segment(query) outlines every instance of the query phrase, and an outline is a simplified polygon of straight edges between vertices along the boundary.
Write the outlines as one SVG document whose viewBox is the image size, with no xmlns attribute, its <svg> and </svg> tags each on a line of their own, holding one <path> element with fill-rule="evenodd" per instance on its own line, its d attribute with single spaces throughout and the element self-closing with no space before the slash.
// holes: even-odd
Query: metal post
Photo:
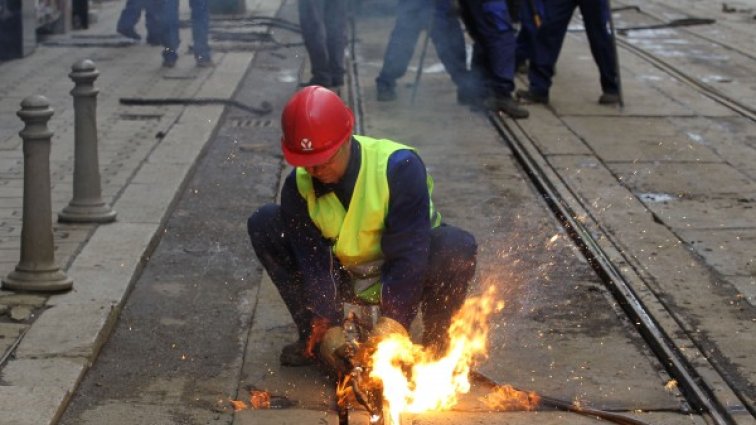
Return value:
<svg viewBox="0 0 756 425">
<path fill-rule="evenodd" d="M 73 193 L 73 198 L 68 205 L 59 213 L 58 218 L 60 222 L 86 222 L 103 223 L 115 221 L 116 213 L 102 199 L 98 155 L 98 148 L 96 114 L 96 97 L 99 91 L 94 86 L 94 80 L 98 77 L 99 73 L 91 60 L 86 59 L 75 63 L 69 76 L 74 81 L 75 85 L 71 92 L 74 98 L 75 132 L 75 147 Z"/>
<path fill-rule="evenodd" d="M 55 261 L 52 225 L 50 172 L 49 158 L 52 133 L 48 128 L 47 123 L 54 112 L 48 100 L 42 96 L 36 95 L 24 99 L 17 114 L 25 123 L 24 129 L 19 133 L 23 140 L 24 171 L 23 215 L 21 238 L 21 258 L 15 269 L 2 280 L 2 288 L 12 290 L 47 292 L 69 290 L 74 282 L 61 271 Z"/>
</svg>

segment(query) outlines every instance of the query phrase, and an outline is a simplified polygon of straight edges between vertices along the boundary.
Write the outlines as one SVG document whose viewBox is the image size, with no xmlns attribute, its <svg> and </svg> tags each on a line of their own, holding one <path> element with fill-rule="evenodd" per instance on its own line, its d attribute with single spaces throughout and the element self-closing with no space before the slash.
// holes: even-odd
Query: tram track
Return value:
<svg viewBox="0 0 756 425">
<path fill-rule="evenodd" d="M 756 111 L 753 107 L 730 96 L 716 88 L 687 73 L 674 65 L 621 37 L 615 37 L 617 46 L 626 50 L 680 81 L 693 88 L 701 94 L 756 123 Z M 684 26 L 674 27 L 686 35 L 710 43 L 718 48 L 733 52 L 745 58 L 756 61 L 756 56 L 735 46 L 729 45 L 713 38 L 691 31 Z M 624 11 L 633 11 L 654 21 L 652 26 L 661 26 L 667 21 L 654 13 L 649 12 L 644 6 L 630 6 L 621 4 L 618 9 L 620 13 Z M 643 26 L 636 29 L 632 28 L 617 28 L 617 32 L 621 34 L 636 30 L 644 30 Z M 684 16 L 684 12 L 676 11 Z"/>
<path fill-rule="evenodd" d="M 756 55 L 749 51 L 722 42 L 716 39 L 691 30 L 684 27 L 677 27 L 678 30 L 697 38 L 716 45 L 729 51 L 735 52 L 756 61 Z M 617 7 L 613 8 L 613 12 L 630 10 L 634 10 L 641 14 L 649 17 L 660 23 L 664 23 L 667 21 L 658 14 L 650 12 L 647 7 L 643 7 L 635 5 L 624 4 L 617 2 Z M 665 5 L 683 17 L 688 14 L 670 5 Z M 618 31 L 622 31 L 633 30 L 633 28 L 618 28 Z"/>
<path fill-rule="evenodd" d="M 627 41 L 617 38 L 618 45 L 655 66 L 656 67 L 697 90 L 698 92 L 750 120 L 756 122 L 756 110 L 752 108 L 744 103 L 730 97 L 721 91 L 687 74 L 681 70 L 658 57 Z"/>
<path fill-rule="evenodd" d="M 692 364 L 692 358 L 706 358 L 704 351 L 687 349 L 683 352 L 679 347 L 684 343 L 688 347 L 697 346 L 694 340 L 679 341 L 682 329 L 667 329 L 675 321 L 665 320 L 664 328 L 656 316 L 667 308 L 661 304 L 654 307 L 652 314 L 648 302 L 662 303 L 656 296 L 640 295 L 634 284 L 628 281 L 627 272 L 620 272 L 615 265 L 617 255 L 624 256 L 618 248 L 613 254 L 607 252 L 607 242 L 600 243 L 594 234 L 599 230 L 603 241 L 611 241 L 611 237 L 581 204 L 578 199 L 561 180 L 522 129 L 515 123 L 502 117 L 497 113 L 490 113 L 489 119 L 504 141 L 512 151 L 514 156 L 558 220 L 620 305 L 669 374 L 677 381 L 678 386 L 693 410 L 710 418 L 711 422 L 717 425 L 740 424 L 719 400 L 735 398 L 732 389 L 707 383 L 711 373 L 705 379 Z M 629 265 L 633 262 L 626 259 Z"/>
<path fill-rule="evenodd" d="M 632 259 L 627 257 L 608 231 L 591 215 L 590 210 L 562 179 L 523 128 L 515 121 L 509 120 L 496 113 L 489 113 L 489 119 L 556 217 L 621 306 L 626 315 L 636 326 L 646 342 L 670 375 L 676 380 L 681 391 L 693 410 L 706 417 L 716 425 L 750 423 L 756 414 L 746 395 L 728 380 L 726 372 L 707 354 L 708 350 L 693 336 L 688 334 L 681 322 L 657 293 L 644 283 L 643 275 Z M 656 55 L 628 41 L 617 37 L 618 46 L 694 89 L 699 93 L 756 123 L 756 109 L 709 85 Z M 687 35 L 699 38 L 722 48 L 739 53 L 746 58 L 755 59 L 751 55 L 713 39 L 682 29 Z M 639 8 L 639 12 L 659 22 L 664 19 Z M 726 407 L 722 400 L 737 400 L 743 405 Z M 620 271 L 617 266 L 619 260 L 631 266 Z M 699 359 L 707 359 L 704 364 Z"/>
</svg>

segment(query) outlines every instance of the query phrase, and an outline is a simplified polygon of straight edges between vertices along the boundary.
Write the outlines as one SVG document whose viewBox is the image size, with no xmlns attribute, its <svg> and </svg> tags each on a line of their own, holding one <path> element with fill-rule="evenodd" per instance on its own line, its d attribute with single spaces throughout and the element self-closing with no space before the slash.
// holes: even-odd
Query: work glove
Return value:
<svg viewBox="0 0 756 425">
<path fill-rule="evenodd" d="M 346 341 L 346 335 L 344 329 L 340 326 L 335 326 L 328 329 L 323 336 L 320 344 L 319 351 L 320 359 L 328 366 L 337 371 L 344 373 L 348 373 L 351 366 L 348 359 L 349 354 L 348 350 L 350 349 Z"/>
</svg>

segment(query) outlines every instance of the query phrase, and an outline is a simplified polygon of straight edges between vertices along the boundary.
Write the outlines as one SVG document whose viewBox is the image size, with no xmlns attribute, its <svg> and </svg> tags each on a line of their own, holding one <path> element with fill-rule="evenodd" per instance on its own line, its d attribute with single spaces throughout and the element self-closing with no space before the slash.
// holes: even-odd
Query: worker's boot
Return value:
<svg viewBox="0 0 756 425">
<path fill-rule="evenodd" d="M 376 87 L 376 99 L 380 102 L 384 102 L 393 101 L 397 99 L 397 95 L 395 90 L 395 86 L 390 85 L 383 83 L 377 82 Z"/>
<path fill-rule="evenodd" d="M 175 67 L 178 57 L 177 53 L 174 49 L 165 48 L 162 53 L 163 61 L 162 66 L 166 68 L 171 68 Z"/>
<path fill-rule="evenodd" d="M 600 97 L 598 101 L 599 104 L 605 105 L 609 105 L 618 104 L 620 100 L 619 94 L 617 93 L 610 93 L 604 92 Z"/>
<path fill-rule="evenodd" d="M 549 98 L 547 94 L 536 93 L 530 90 L 524 90 L 520 89 L 522 90 L 517 90 L 516 94 L 516 98 L 527 103 L 540 104 L 549 104 Z"/>
<path fill-rule="evenodd" d="M 289 366 L 296 367 L 314 364 L 316 360 L 314 356 L 308 356 L 306 352 L 307 342 L 306 340 L 301 340 L 284 346 L 280 355 L 280 364 L 283 366 Z"/>
<path fill-rule="evenodd" d="M 529 117 L 529 112 L 520 106 L 518 102 L 509 95 L 496 95 L 498 96 L 493 96 L 486 99 L 485 106 L 489 109 L 503 112 L 514 119 L 523 119 Z"/>
</svg>

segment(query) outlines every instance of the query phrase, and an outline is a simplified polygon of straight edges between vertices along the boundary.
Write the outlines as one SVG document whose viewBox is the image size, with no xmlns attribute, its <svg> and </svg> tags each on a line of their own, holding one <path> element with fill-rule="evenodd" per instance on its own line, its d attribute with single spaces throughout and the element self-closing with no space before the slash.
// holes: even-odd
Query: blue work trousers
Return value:
<svg viewBox="0 0 756 425">
<path fill-rule="evenodd" d="M 348 292 L 349 279 L 329 250 L 298 250 L 291 246 L 291 233 L 299 231 L 295 224 L 286 222 L 282 217 L 279 205 L 268 204 L 255 212 L 248 220 L 248 233 L 255 253 L 277 288 L 298 328 L 300 339 L 306 339 L 309 335 L 314 315 L 313 305 L 317 299 L 342 300 L 332 307 L 332 313 L 323 315 L 333 324 L 338 323 L 343 316 L 342 301 L 349 301 Z M 473 279 L 476 263 L 475 257 L 477 248 L 474 238 L 468 232 L 449 225 L 443 225 L 431 230 L 430 252 L 420 305 L 414 307 L 412 314 L 405 315 L 406 320 L 399 319 L 407 329 L 419 308 L 422 312 L 425 330 L 423 343 L 430 344 L 444 338 L 453 314 L 461 307 L 467 292 L 468 284 Z M 308 287 L 304 274 L 309 272 L 297 266 L 303 262 L 297 255 L 318 255 L 321 261 L 332 264 L 332 281 L 317 288 Z"/>
<path fill-rule="evenodd" d="M 406 73 L 421 31 L 430 26 L 430 37 L 433 42 L 438 56 L 453 81 L 459 88 L 466 89 L 470 82 L 466 64 L 466 52 L 464 36 L 459 18 L 453 9 L 451 0 L 399 0 L 396 13 L 396 20 L 384 56 L 382 68 L 376 80 L 376 84 L 394 88 L 396 80 L 400 78 Z"/>
<path fill-rule="evenodd" d="M 610 26 L 610 12 L 608 0 L 543 0 L 544 4 L 543 24 L 536 33 L 533 55 L 529 69 L 529 75 L 530 91 L 539 95 L 548 95 L 554 73 L 554 68 L 561 50 L 568 26 L 575 9 L 579 8 L 582 16 L 592 55 L 599 69 L 601 86 L 604 93 L 618 93 L 618 88 L 615 53 Z"/>
<path fill-rule="evenodd" d="M 516 37 L 515 60 L 516 68 L 527 61 L 531 59 L 535 41 L 536 32 L 541 24 L 544 13 L 542 0 L 523 0 L 519 8 L 520 28 Z"/>
<path fill-rule="evenodd" d="M 509 97 L 514 89 L 515 54 L 515 35 L 506 0 L 468 0 L 460 2 L 467 29 L 474 41 L 472 64 L 472 71 L 476 80 L 481 82 L 490 93 L 496 96 Z"/>
<path fill-rule="evenodd" d="M 347 34 L 348 26 L 348 0 L 299 0 L 298 4 L 300 25 L 303 39 L 310 60 L 312 77 L 311 83 L 326 86 L 343 86 L 345 70 L 344 66 L 345 50 L 348 40 Z"/>
<path fill-rule="evenodd" d="M 147 40 L 160 42 L 163 33 L 161 21 L 162 9 L 163 5 L 161 0 L 127 0 L 118 20 L 117 25 L 117 30 L 133 30 L 142 15 L 143 10 L 145 13 L 145 20 L 147 32 Z"/>
<path fill-rule="evenodd" d="M 192 50 L 194 55 L 197 60 L 210 59 L 211 55 L 208 38 L 209 36 L 209 13 L 207 0 L 189 0 L 191 11 L 192 33 Z M 164 32 L 163 45 L 168 51 L 164 52 L 164 56 L 176 55 L 180 43 L 179 32 L 179 0 L 163 0 L 164 4 L 163 12 L 164 24 Z"/>
</svg>

